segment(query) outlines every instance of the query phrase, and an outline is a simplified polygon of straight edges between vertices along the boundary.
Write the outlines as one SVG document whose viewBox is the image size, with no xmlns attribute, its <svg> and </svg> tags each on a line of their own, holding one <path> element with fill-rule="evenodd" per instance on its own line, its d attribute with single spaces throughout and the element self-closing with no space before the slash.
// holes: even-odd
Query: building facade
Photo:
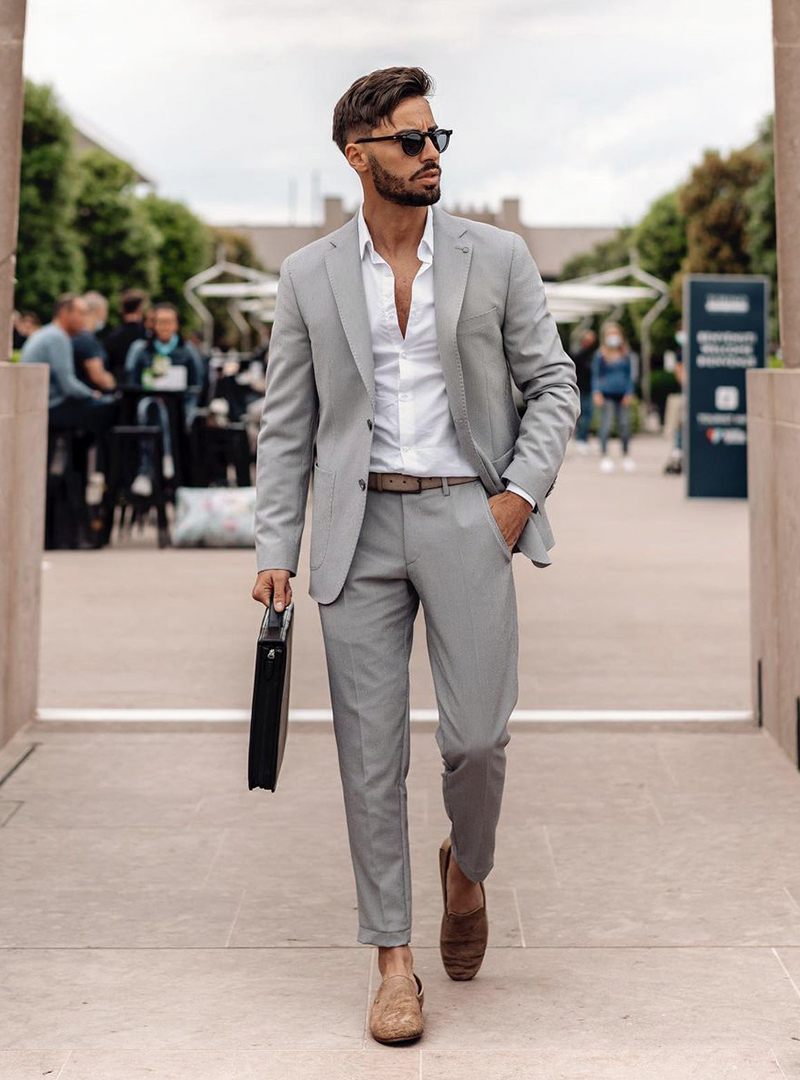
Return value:
<svg viewBox="0 0 800 1080">
<path fill-rule="evenodd" d="M 506 198 L 501 201 L 499 212 L 456 205 L 444 207 L 451 213 L 474 220 L 482 221 L 516 232 L 524 238 L 538 266 L 544 280 L 557 281 L 566 262 L 574 256 L 589 251 L 595 243 L 610 239 L 616 232 L 616 226 L 551 226 L 539 227 L 522 224 L 520 210 L 520 199 Z M 324 198 L 324 217 L 320 225 L 250 225 L 237 223 L 224 226 L 246 235 L 252 243 L 255 253 L 267 270 L 277 272 L 283 260 L 294 251 L 338 228 L 357 212 L 358 206 L 346 209 L 342 197 L 330 196 Z"/>
</svg>

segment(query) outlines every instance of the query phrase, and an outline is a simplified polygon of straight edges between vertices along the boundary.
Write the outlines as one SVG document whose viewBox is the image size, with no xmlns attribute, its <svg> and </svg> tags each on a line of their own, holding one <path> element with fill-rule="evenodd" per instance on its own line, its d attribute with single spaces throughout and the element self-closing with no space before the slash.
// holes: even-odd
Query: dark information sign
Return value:
<svg viewBox="0 0 800 1080">
<path fill-rule="evenodd" d="M 769 279 L 761 276 L 689 274 L 684 279 L 684 319 L 685 323 L 684 370 L 687 427 L 685 436 L 687 495 L 707 497 L 747 497 L 747 440 L 745 374 L 748 368 L 765 366 L 768 342 L 767 329 Z"/>
</svg>

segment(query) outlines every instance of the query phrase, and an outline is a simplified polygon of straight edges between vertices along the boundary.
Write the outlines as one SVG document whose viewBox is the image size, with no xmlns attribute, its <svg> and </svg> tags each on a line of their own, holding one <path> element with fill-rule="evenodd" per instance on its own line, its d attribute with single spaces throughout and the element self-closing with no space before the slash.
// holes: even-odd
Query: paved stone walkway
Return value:
<svg viewBox="0 0 800 1080">
<path fill-rule="evenodd" d="M 486 883 L 491 943 L 479 976 L 465 984 L 447 978 L 437 953 L 441 905 L 436 852 L 448 825 L 441 798 L 441 763 L 430 725 L 414 726 L 408 787 L 416 969 L 426 985 L 426 1033 L 413 1047 L 383 1047 L 370 1038 L 366 1017 L 379 980 L 375 948 L 358 944 L 355 897 L 332 729 L 324 725 L 292 725 L 278 792 L 247 791 L 247 726 L 208 728 L 38 723 L 23 729 L 0 754 L 0 1080 L 375 1080 L 763 1080 L 800 1075 L 800 776 L 765 733 L 747 723 L 711 728 L 513 726 L 495 866 Z M 515 558 L 523 631 L 520 707 L 748 708 L 746 505 L 735 501 L 684 501 L 681 480 L 662 476 L 663 444 L 635 441 L 639 473 L 600 475 L 596 458 L 569 457 L 552 500 L 557 562 L 543 572 Z M 42 705 L 49 706 L 247 707 L 258 611 L 249 599 L 253 553 L 157 552 L 143 539 L 107 552 L 48 554 L 45 575 Z M 294 707 L 328 706 L 316 609 L 304 594 L 305 565 L 294 586 L 299 619 Z M 415 651 L 413 706 L 432 707 L 424 651 Z"/>
<path fill-rule="evenodd" d="M 662 475 L 667 451 L 662 439 L 640 437 L 631 444 L 640 469 L 635 473 L 600 474 L 597 455 L 583 458 L 570 451 L 547 505 L 556 539 L 552 565 L 541 570 L 519 553 L 514 558 L 520 624 L 519 709 L 750 709 L 747 504 L 744 500 L 686 499 L 684 478 Z M 253 645 L 262 612 L 249 595 L 256 575 L 253 551 L 156 550 L 152 535 L 98 552 L 48 552 L 44 586 L 41 706 L 101 706 L 122 708 L 249 707 Z M 292 707 L 306 709 L 330 706 L 317 604 L 307 596 L 309 522 L 304 536 L 299 574 L 292 582 L 297 609 L 295 631 L 303 664 L 302 677 L 293 681 Z M 411 666 L 411 707 L 431 708 L 435 701 L 425 645 L 424 612 L 419 610 Z"/>
<path fill-rule="evenodd" d="M 515 732 L 509 744 L 509 768 L 494 869 L 486 881 L 491 946 L 476 979 L 456 984 L 443 972 L 438 951 L 440 904 L 436 851 L 448 828 L 441 801 L 438 751 L 429 731 L 414 731 L 409 788 L 415 966 L 426 986 L 426 1035 L 412 1047 L 382 1047 L 369 1037 L 366 1012 L 377 987 L 376 949 L 356 943 L 355 895 L 331 730 L 292 728 L 278 792 L 247 791 L 245 735 L 28 731 L 0 754 L 2 773 L 32 744 L 36 747 L 0 789 L 0 1080 L 145 1080 L 329 1080 L 418 1079 L 552 1080 L 759 1080 L 800 1075 L 800 783 L 791 764 L 763 732 Z"/>
</svg>

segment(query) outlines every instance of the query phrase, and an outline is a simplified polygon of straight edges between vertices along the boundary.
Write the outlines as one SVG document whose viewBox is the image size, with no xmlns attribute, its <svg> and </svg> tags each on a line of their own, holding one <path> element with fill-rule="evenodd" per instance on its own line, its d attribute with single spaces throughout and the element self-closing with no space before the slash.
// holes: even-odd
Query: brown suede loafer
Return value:
<svg viewBox="0 0 800 1080">
<path fill-rule="evenodd" d="M 446 972 L 453 980 L 468 980 L 476 975 L 483 961 L 488 939 L 488 921 L 486 909 L 486 896 L 483 882 L 479 882 L 483 901 L 482 906 L 469 912 L 459 913 L 449 911 L 447 903 L 447 875 L 451 852 L 451 841 L 449 835 L 442 844 L 439 851 L 439 859 L 444 909 L 440 928 L 440 952 Z"/>
<path fill-rule="evenodd" d="M 424 998 L 424 990 L 422 982 L 416 974 L 412 977 L 405 974 L 390 975 L 383 978 L 371 1007 L 369 1020 L 370 1030 L 373 1038 L 382 1043 L 404 1042 L 418 1038 L 422 1035 L 424 1028 L 422 1009 Z"/>
</svg>

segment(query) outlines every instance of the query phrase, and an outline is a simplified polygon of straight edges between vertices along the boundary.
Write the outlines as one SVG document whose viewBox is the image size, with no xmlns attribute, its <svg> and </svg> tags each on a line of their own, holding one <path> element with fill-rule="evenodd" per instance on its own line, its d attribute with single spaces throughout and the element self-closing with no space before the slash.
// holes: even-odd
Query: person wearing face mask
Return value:
<svg viewBox="0 0 800 1080">
<path fill-rule="evenodd" d="M 623 467 L 630 472 L 636 467 L 629 455 L 630 429 L 629 407 L 634 397 L 634 374 L 631 354 L 622 328 L 618 323 L 609 321 L 604 324 L 601 331 L 601 343 L 592 360 L 592 395 L 594 403 L 602 410 L 599 436 L 601 447 L 601 471 L 612 472 L 615 468 L 613 460 L 607 453 L 607 446 L 612 420 L 616 416 L 617 428 L 622 445 Z"/>
<path fill-rule="evenodd" d="M 106 324 L 108 312 L 108 303 L 106 297 L 96 291 L 88 291 L 82 296 L 86 306 L 86 328 L 72 339 L 72 344 L 76 376 L 89 387 L 107 392 L 113 391 L 116 386 L 116 379 L 109 369 L 108 353 L 98 335 Z"/>
</svg>

